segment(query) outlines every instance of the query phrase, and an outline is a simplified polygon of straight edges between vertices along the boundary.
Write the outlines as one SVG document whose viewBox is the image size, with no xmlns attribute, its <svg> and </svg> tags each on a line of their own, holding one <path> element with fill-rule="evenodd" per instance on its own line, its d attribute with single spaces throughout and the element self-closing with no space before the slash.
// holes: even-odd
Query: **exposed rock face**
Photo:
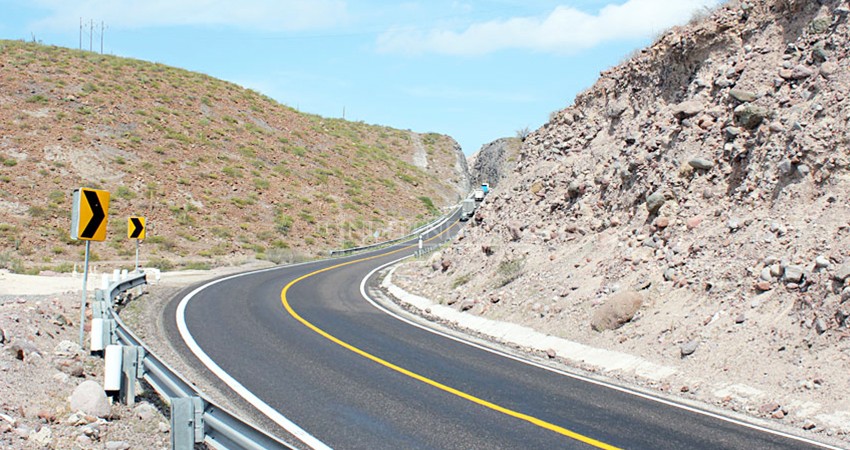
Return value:
<svg viewBox="0 0 850 450">
<path fill-rule="evenodd" d="M 598 82 L 524 141 L 517 166 L 480 210 L 465 240 L 455 245 L 457 271 L 488 277 L 493 268 L 486 258 L 473 257 L 485 241 L 503 253 L 528 253 L 540 257 L 541 264 L 529 264 L 537 273 L 556 272 L 560 253 L 583 244 L 597 248 L 588 258 L 602 284 L 615 283 L 626 287 L 640 279 L 660 279 L 674 287 L 689 287 L 698 296 L 718 300 L 728 295 L 750 297 L 757 282 L 781 282 L 792 290 L 781 295 L 827 298 L 841 294 L 842 264 L 850 260 L 850 201 L 850 156 L 845 148 L 850 139 L 847 112 L 850 108 L 850 72 L 838 69 L 848 66 L 848 18 L 838 1 L 727 5 L 703 21 L 667 32 L 653 45 L 625 63 L 602 73 Z M 506 141 L 497 141 L 484 149 L 473 167 L 473 179 L 499 178 L 494 163 L 500 159 Z M 834 317 L 832 301 L 815 300 L 812 310 L 797 311 L 811 327 L 815 317 Z M 762 269 L 780 262 L 785 276 L 759 280 Z M 813 23 L 831 23 L 827 32 L 818 32 Z M 834 65 L 824 75 L 821 69 L 827 61 Z M 825 321 L 827 329 L 838 324 Z M 779 260 L 765 262 L 769 255 Z M 752 283 L 737 283 L 743 277 Z"/>
<path fill-rule="evenodd" d="M 458 198 L 462 198 L 465 197 L 473 185 L 468 165 L 467 159 L 460 145 L 456 141 L 453 150 L 455 160 L 453 168 L 454 170 L 454 176 L 449 183 L 455 187 L 454 192 Z"/>
<path fill-rule="evenodd" d="M 491 188 L 496 188 L 504 177 L 512 171 L 516 164 L 521 142 L 518 138 L 502 138 L 483 146 L 476 154 L 471 157 L 471 174 L 472 186 L 478 186 L 484 183 L 489 183 Z"/>
<path fill-rule="evenodd" d="M 413 152 L 410 163 L 440 180 L 444 184 L 452 189 L 443 193 L 441 203 L 453 204 L 466 196 L 471 188 L 471 180 L 467 160 L 459 143 L 447 136 L 439 135 L 433 133 L 421 134 L 410 131 Z"/>
<path fill-rule="evenodd" d="M 480 314 L 517 322 L 586 343 L 628 351 L 688 370 L 699 360 L 699 374 L 710 382 L 747 383 L 756 380 L 788 397 L 797 395 L 788 380 L 829 379 L 816 384 L 850 389 L 845 373 L 819 371 L 825 360 L 849 364 L 846 338 L 850 313 L 850 75 L 850 10 L 843 1 L 730 2 L 687 26 L 670 30 L 633 58 L 601 74 L 597 83 L 524 140 L 516 166 L 476 213 L 463 238 L 441 252 L 454 263 L 448 270 L 428 278 L 428 289 L 444 303 L 470 295 L 500 299 Z M 650 299 L 641 306 L 640 320 L 627 322 L 613 332 L 593 333 L 586 324 L 606 309 L 610 293 L 635 289 Z M 498 284 L 500 262 L 522 260 L 525 269 L 507 285 Z M 739 356 L 758 353 L 760 365 L 745 364 Z M 779 375 L 764 382 L 767 366 Z M 462 292 L 451 284 L 463 275 Z M 806 391 L 799 402 L 819 394 Z M 850 434 L 850 423 L 836 426 Z M 829 405 L 828 395 L 817 401 Z"/>
</svg>

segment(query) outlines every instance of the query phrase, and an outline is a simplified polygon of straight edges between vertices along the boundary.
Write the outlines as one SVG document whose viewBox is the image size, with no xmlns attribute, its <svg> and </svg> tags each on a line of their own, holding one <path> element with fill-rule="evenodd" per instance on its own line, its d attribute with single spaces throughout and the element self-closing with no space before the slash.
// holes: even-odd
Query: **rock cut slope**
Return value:
<svg viewBox="0 0 850 450">
<path fill-rule="evenodd" d="M 478 186 L 484 183 L 488 183 L 491 188 L 497 188 L 502 179 L 506 177 L 508 173 L 512 172 L 517 160 L 520 147 L 522 142 L 520 138 L 502 138 L 484 145 L 481 149 L 469 158 L 469 163 L 473 186 Z"/>
<path fill-rule="evenodd" d="M 471 313 L 527 325 L 550 334 L 600 347 L 633 354 L 676 369 L 678 374 L 660 380 L 620 374 L 631 381 L 809 430 L 846 437 L 850 430 L 850 409 L 840 400 L 850 388 L 850 333 L 848 321 L 850 314 L 850 94 L 848 5 L 843 1 L 778 1 L 730 2 L 685 26 L 672 29 L 619 66 L 601 73 L 598 82 L 524 141 L 516 168 L 484 203 L 463 236 L 429 262 L 408 266 L 403 272 L 427 277 L 428 283 L 410 281 L 406 287 Z"/>
</svg>

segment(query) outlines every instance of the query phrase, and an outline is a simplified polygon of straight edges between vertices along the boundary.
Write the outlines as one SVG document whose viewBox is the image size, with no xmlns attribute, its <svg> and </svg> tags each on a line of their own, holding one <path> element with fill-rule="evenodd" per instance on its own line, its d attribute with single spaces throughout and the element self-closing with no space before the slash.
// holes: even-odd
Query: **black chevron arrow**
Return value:
<svg viewBox="0 0 850 450">
<path fill-rule="evenodd" d="M 129 219 L 132 222 L 133 226 L 133 231 L 131 235 L 130 234 L 130 238 L 138 238 L 141 234 L 144 229 L 144 227 L 140 219 L 136 217 L 133 217 Z"/>
<path fill-rule="evenodd" d="M 92 217 L 79 237 L 86 239 L 92 239 L 106 216 L 103 210 L 98 194 L 94 191 L 84 190 L 83 192 L 90 207 L 92 212 Z"/>
</svg>

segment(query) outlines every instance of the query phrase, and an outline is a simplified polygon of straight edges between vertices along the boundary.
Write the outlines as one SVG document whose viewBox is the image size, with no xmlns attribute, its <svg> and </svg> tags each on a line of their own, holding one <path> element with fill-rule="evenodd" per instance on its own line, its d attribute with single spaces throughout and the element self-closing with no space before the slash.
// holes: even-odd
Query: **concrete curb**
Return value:
<svg viewBox="0 0 850 450">
<path fill-rule="evenodd" d="M 543 352 L 554 351 L 557 356 L 576 364 L 589 365 L 597 368 L 604 373 L 619 372 L 625 374 L 630 374 L 653 381 L 661 381 L 677 373 L 676 368 L 656 364 L 639 357 L 619 352 L 601 349 L 541 333 L 533 329 L 511 323 L 496 321 L 461 312 L 453 308 L 435 303 L 429 299 L 410 293 L 393 283 L 392 278 L 397 266 L 393 266 L 381 282 L 381 288 L 406 305 L 424 311 L 430 311 L 430 314 L 442 320 L 457 323 L 460 327 L 491 337 L 500 341 Z"/>
</svg>

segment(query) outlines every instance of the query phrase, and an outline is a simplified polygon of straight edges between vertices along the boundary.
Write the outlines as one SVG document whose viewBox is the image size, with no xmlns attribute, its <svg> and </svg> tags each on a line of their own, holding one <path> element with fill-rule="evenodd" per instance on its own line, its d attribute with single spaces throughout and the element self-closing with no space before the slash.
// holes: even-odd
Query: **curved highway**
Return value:
<svg viewBox="0 0 850 450">
<path fill-rule="evenodd" d="M 415 241 L 376 252 L 351 257 L 255 272 L 222 279 L 196 290 L 176 308 L 186 320 L 178 325 L 216 369 L 226 373 L 232 386 L 250 391 L 276 419 L 294 422 L 304 431 L 294 431 L 311 446 L 345 449 L 529 449 L 587 448 L 678 449 L 789 449 L 820 448 L 816 443 L 762 430 L 585 381 L 459 342 L 408 324 L 373 307 L 361 294 L 360 283 L 371 270 L 415 251 Z M 435 239 L 445 239 L 448 230 Z M 175 324 L 174 314 L 166 319 Z"/>
</svg>

